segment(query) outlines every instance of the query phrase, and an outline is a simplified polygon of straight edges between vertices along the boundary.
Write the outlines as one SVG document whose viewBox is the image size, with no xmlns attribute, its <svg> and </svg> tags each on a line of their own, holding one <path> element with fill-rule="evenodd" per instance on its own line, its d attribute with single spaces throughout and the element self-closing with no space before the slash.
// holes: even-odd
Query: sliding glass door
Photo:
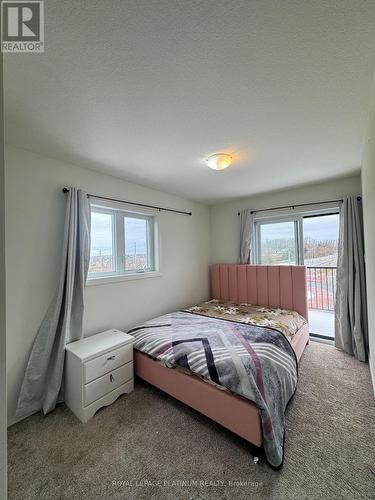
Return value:
<svg viewBox="0 0 375 500">
<path fill-rule="evenodd" d="M 301 264 L 307 266 L 307 290 L 311 332 L 326 338 L 334 338 L 334 308 L 336 289 L 336 275 L 339 229 L 339 214 L 336 210 L 328 212 L 300 214 L 288 217 L 261 218 L 255 222 L 254 240 L 255 256 L 255 262 L 260 264 L 275 265 L 288 265 Z"/>
<path fill-rule="evenodd" d="M 339 226 L 339 213 L 334 214 L 309 216 L 303 218 L 304 252 L 304 263 L 307 267 L 307 290 L 310 328 L 312 333 L 324 338 L 334 338 L 334 313 L 336 290 L 337 262 L 338 250 Z"/>
</svg>

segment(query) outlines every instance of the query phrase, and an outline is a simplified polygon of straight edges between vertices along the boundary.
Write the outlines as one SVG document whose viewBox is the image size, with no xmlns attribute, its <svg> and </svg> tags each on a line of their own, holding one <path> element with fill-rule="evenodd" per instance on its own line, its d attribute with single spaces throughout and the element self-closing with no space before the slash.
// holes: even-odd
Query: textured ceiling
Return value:
<svg viewBox="0 0 375 500">
<path fill-rule="evenodd" d="M 25 149 L 115 175 L 134 182 L 210 203 L 225 199 L 293 186 L 351 173 L 359 169 L 375 55 L 375 1 L 349 0 L 161 0 L 85 1 L 47 0 L 45 4 L 45 53 L 40 55 L 5 55 L 5 121 L 7 142 Z M 236 160 L 230 169 L 220 172 L 210 171 L 202 159 L 217 151 L 233 152 Z"/>
</svg>

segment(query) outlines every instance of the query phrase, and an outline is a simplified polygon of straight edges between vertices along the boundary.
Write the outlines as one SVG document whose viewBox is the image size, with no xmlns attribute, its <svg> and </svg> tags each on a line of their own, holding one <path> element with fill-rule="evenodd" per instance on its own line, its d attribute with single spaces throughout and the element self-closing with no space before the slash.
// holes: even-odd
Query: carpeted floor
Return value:
<svg viewBox="0 0 375 500">
<path fill-rule="evenodd" d="M 368 367 L 328 345 L 311 342 L 301 360 L 299 386 L 287 412 L 285 461 L 282 471 L 272 471 L 262 457 L 256 466 L 253 462 L 253 448 L 243 440 L 180 403 L 148 385 L 139 382 L 131 395 L 119 398 L 113 405 L 102 410 L 86 424 L 81 424 L 64 405 L 46 417 L 38 413 L 9 429 L 9 500 L 40 499 L 170 499 L 222 498 L 303 499 L 375 499 L 375 407 Z"/>
</svg>

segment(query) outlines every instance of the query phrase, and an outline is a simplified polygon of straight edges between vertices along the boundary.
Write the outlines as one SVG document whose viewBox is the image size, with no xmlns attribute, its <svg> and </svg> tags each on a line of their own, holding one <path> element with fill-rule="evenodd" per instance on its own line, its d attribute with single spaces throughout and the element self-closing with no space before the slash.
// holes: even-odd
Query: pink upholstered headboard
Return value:
<svg viewBox="0 0 375 500">
<path fill-rule="evenodd" d="M 231 264 L 213 264 L 211 270 L 212 298 L 243 303 L 247 303 L 277 308 L 278 307 L 296 311 L 308 320 L 308 315 L 306 291 L 306 266 L 245 265 Z"/>
</svg>

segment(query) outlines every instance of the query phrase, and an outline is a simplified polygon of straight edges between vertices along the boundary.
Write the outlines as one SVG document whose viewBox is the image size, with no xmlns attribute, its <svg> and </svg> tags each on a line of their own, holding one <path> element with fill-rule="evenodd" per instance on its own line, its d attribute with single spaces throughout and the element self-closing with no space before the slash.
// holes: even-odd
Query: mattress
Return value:
<svg viewBox="0 0 375 500">
<path fill-rule="evenodd" d="M 285 336 L 290 343 L 293 349 L 296 350 L 303 329 L 307 324 L 306 318 L 294 311 L 278 308 L 272 308 L 256 305 L 213 299 L 185 309 L 182 311 L 194 314 L 252 325 L 255 326 L 266 327 L 278 330 Z M 155 361 L 169 368 L 177 370 L 187 375 L 197 376 L 205 382 L 215 386 L 218 390 L 229 391 L 229 389 L 205 377 L 193 372 L 188 368 L 176 365 L 165 360 L 161 361 L 153 357 Z M 142 349 L 134 347 L 142 353 Z M 296 353 L 299 360 L 300 355 Z M 143 353 L 149 355 L 144 350 Z"/>
</svg>

